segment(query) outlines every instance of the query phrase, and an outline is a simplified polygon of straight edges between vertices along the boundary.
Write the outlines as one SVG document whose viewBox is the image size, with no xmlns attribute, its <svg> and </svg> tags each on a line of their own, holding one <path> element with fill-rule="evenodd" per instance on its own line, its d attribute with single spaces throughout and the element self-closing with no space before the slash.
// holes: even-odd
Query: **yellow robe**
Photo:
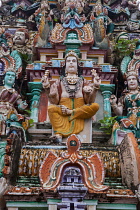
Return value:
<svg viewBox="0 0 140 210">
<path fill-rule="evenodd" d="M 72 134 L 77 134 L 81 132 L 84 128 L 84 119 L 87 119 L 92 117 L 98 110 L 99 109 L 99 105 L 97 103 L 93 103 L 90 105 L 85 105 L 84 103 L 84 99 L 82 98 L 73 98 L 75 99 L 67 98 L 61 98 L 59 105 L 64 105 L 71 110 L 73 110 L 72 114 L 68 116 L 63 115 L 60 106 L 54 105 L 50 105 L 48 108 L 48 112 L 51 123 L 54 130 L 54 133 L 62 135 L 62 137 L 67 137 Z"/>
</svg>

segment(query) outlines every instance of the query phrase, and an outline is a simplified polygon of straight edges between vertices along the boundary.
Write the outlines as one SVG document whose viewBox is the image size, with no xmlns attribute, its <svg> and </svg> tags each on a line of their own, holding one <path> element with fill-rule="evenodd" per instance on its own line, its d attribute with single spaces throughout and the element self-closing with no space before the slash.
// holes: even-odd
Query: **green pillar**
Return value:
<svg viewBox="0 0 140 210">
<path fill-rule="evenodd" d="M 115 89 L 115 85 L 113 84 L 101 84 L 100 87 L 103 97 L 104 109 L 104 117 L 111 117 L 111 110 L 110 99 L 109 101 L 110 97 L 114 91 Z"/>
<path fill-rule="evenodd" d="M 30 110 L 31 108 L 31 113 L 30 118 L 34 120 L 35 123 L 38 122 L 38 110 L 39 106 L 40 94 L 42 91 L 42 83 L 40 82 L 29 82 L 28 85 L 29 85 L 29 89 L 31 93 L 27 94 L 31 96 L 31 105 Z"/>
</svg>

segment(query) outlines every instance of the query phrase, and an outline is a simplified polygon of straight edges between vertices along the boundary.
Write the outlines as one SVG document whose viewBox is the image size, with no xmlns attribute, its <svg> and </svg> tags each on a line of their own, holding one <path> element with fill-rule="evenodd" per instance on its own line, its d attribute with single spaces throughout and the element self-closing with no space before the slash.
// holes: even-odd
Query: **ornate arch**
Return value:
<svg viewBox="0 0 140 210">
<path fill-rule="evenodd" d="M 67 151 L 61 154 L 60 158 L 55 154 L 53 152 L 49 152 L 45 158 L 40 168 L 39 174 L 41 183 L 42 183 L 44 189 L 47 191 L 51 190 L 56 191 L 57 187 L 59 186 L 61 181 L 61 177 L 63 173 L 63 170 L 68 166 L 76 166 L 80 168 L 83 176 L 84 184 L 88 189 L 89 192 L 92 193 L 102 192 L 108 189 L 108 186 L 104 186 L 103 184 L 104 176 L 104 169 L 103 164 L 98 154 L 99 153 L 96 153 L 88 157 L 81 156 L 79 151 L 81 143 L 77 136 L 73 134 L 67 139 Z"/>
</svg>

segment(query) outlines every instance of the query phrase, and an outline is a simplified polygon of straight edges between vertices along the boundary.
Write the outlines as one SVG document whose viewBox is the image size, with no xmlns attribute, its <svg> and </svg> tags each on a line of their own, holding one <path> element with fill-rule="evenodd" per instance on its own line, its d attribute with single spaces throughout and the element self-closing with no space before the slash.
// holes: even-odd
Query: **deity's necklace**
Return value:
<svg viewBox="0 0 140 210">
<path fill-rule="evenodd" d="M 128 93 L 130 94 L 127 94 L 126 98 L 129 99 L 127 100 L 131 102 L 133 107 L 135 107 L 137 105 L 136 102 L 138 100 L 140 100 L 140 93 L 139 92 L 134 94 L 133 95 L 137 94 L 135 98 L 133 100 L 131 97 L 132 94 Z"/>
<path fill-rule="evenodd" d="M 75 96 L 76 92 L 80 89 L 80 85 L 81 85 L 83 79 L 80 77 L 76 77 L 75 80 L 69 80 L 69 77 L 67 81 L 67 77 L 64 77 L 63 76 L 62 81 L 66 90 L 69 94 L 70 99 L 71 98 L 75 98 Z M 72 88 L 72 89 L 68 86 L 70 85 L 75 85 L 75 88 Z"/>
<path fill-rule="evenodd" d="M 75 77 L 73 76 L 66 76 L 66 81 L 67 79 L 68 84 L 73 85 L 75 85 L 76 84 L 78 79 L 80 78 L 76 75 Z"/>
</svg>

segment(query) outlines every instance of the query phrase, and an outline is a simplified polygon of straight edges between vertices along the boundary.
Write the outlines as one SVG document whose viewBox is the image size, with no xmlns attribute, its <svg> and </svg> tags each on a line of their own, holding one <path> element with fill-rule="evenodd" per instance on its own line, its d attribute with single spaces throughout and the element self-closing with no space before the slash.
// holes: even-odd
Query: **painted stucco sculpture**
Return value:
<svg viewBox="0 0 140 210">
<path fill-rule="evenodd" d="M 58 192 L 62 200 L 62 202 L 58 204 L 59 209 L 62 210 L 64 206 L 68 209 L 68 207 L 73 205 L 75 209 L 76 208 L 80 208 L 82 210 L 83 210 L 86 208 L 86 204 L 83 200 L 87 193 L 87 186 L 86 188 L 82 180 L 82 173 L 79 167 L 77 166 L 69 166 L 64 169 L 62 176 L 62 180 L 60 185 L 58 188 Z M 75 204 L 72 204 L 73 203 Z"/>
<path fill-rule="evenodd" d="M 140 157 L 139 150 L 140 140 L 131 133 L 139 130 L 125 128 L 123 122 L 117 122 L 113 128 L 113 133 L 116 143 L 110 144 L 110 137 L 101 128 L 100 120 L 104 118 L 108 127 L 115 114 L 110 103 L 110 97 L 113 93 L 120 99 L 124 85 L 124 73 L 129 73 L 130 69 L 136 72 L 137 76 L 140 77 L 140 49 L 137 45 L 137 53 L 132 49 L 133 39 L 139 39 L 139 0 L 55 0 L 1 0 L 0 15 L 0 86 L 3 90 L 3 79 L 9 66 L 13 66 L 16 71 L 17 78 L 15 86 L 11 88 L 14 93 L 11 97 L 15 97 L 16 93 L 26 99 L 29 106 L 26 110 L 19 110 L 16 101 L 13 105 L 14 114 L 6 119 L 6 133 L 0 136 L 0 177 L 5 177 L 8 184 L 13 186 L 5 192 L 0 190 L 0 201 L 5 209 L 4 202 L 1 198 L 1 194 L 5 193 L 4 198 L 8 209 L 45 209 L 52 210 L 57 209 L 72 209 L 89 210 L 101 209 L 140 210 L 140 203 L 136 196 L 135 189 L 140 194 L 139 184 L 140 180 Z M 65 66 L 65 55 L 72 50 L 78 55 L 78 66 L 76 56 L 76 62 L 72 61 L 72 67 L 78 70 L 78 75 L 71 76 L 68 69 L 67 76 L 64 72 Z M 127 35 L 128 48 L 124 53 L 122 44 L 123 55 L 120 60 L 119 51 L 115 55 L 116 38 L 120 35 L 120 31 Z M 95 94 L 96 110 L 100 104 L 100 110 L 92 117 L 88 119 L 79 119 L 79 116 L 88 117 L 92 115 L 92 101 L 89 96 L 94 87 L 100 87 L 99 91 Z M 70 130 L 69 122 L 73 122 L 73 132 L 71 137 L 58 134 L 54 128 L 59 125 L 64 132 Z M 23 124 L 27 128 L 26 122 L 22 122 L 29 114 L 33 125 L 25 132 L 27 140 L 25 143 Z M 45 73 L 46 88 L 43 88 L 41 79 Z M 126 112 L 117 118 L 129 117 Z M 129 55 L 123 59 L 127 50 L 131 50 Z M 96 77 L 100 85 L 92 86 L 96 84 Z M 56 110 L 60 111 L 60 115 L 56 116 Z M 67 145 L 66 138 L 71 138 Z M 100 78 L 96 74 L 92 69 L 96 70 Z M 3 185 L 0 179 L 0 189 Z M 77 100 L 78 93 L 81 98 Z M 71 120 L 75 115 L 77 119 Z M 138 115 L 135 119 L 138 123 Z M 0 105 L 4 105 L 2 100 Z M 120 137 L 117 133 L 121 135 L 122 143 Z M 47 78 L 49 82 L 47 87 Z"/>
<path fill-rule="evenodd" d="M 36 23 L 37 25 L 38 32 L 35 37 L 35 43 L 34 43 L 36 47 L 43 47 L 47 45 L 48 43 L 48 39 L 50 31 L 52 27 L 52 22 L 51 13 L 53 12 L 50 12 L 50 7 L 48 1 L 41 1 L 41 3 L 40 8 L 37 9 L 34 14 Z M 32 18 L 33 20 L 33 17 Z"/>
<path fill-rule="evenodd" d="M 125 1 L 123 0 L 122 3 L 122 4 L 129 12 L 129 21 L 127 23 L 127 29 L 131 31 L 135 31 L 135 30 L 139 29 L 140 25 L 139 16 L 140 5 L 139 7 L 140 4 L 140 1 L 139 0 Z"/>
<path fill-rule="evenodd" d="M 111 20 L 108 16 L 108 10 L 104 7 L 102 5 L 100 1 L 101 0 L 98 0 L 96 3 L 96 5 L 91 14 L 90 21 L 91 19 L 91 26 L 93 23 L 92 29 L 93 27 L 95 43 L 94 45 L 97 47 L 104 49 L 108 49 L 110 47 L 109 34 L 111 34 L 112 33 L 114 29 L 114 25 Z"/>
<path fill-rule="evenodd" d="M 84 3 L 86 2 L 76 1 L 68 1 L 70 2 L 65 1 L 64 7 L 62 6 L 63 11 L 62 15 L 60 12 L 60 22 L 62 23 L 57 23 L 51 32 L 50 40 L 52 44 L 58 43 L 62 43 L 65 41 L 67 41 L 67 35 L 72 32 L 76 33 L 78 37 L 78 39 L 81 43 L 86 44 L 88 43 L 93 44 L 94 40 L 94 37 L 92 28 L 90 24 L 86 22 L 86 19 L 85 14 L 82 14 L 83 10 L 82 5 L 86 4 Z M 74 45 L 73 41 L 72 42 Z"/>
<path fill-rule="evenodd" d="M 65 60 L 66 64 L 65 71 L 65 75 L 51 85 L 46 74 L 42 79 L 42 83 L 45 90 L 48 95 L 51 104 L 48 108 L 49 117 L 55 133 L 55 137 L 61 142 L 63 137 L 67 137 L 72 134 L 78 134 L 83 130 L 84 126 L 84 120 L 92 117 L 98 111 L 99 107 L 98 103 L 94 103 L 96 95 L 96 93 L 100 86 L 100 80 L 96 72 L 92 70 L 94 77 L 94 83 L 90 83 L 82 78 L 78 76 L 78 59 L 77 54 L 71 51 L 66 55 Z M 49 74 L 48 70 L 46 73 Z"/>
<path fill-rule="evenodd" d="M 2 209 L 6 209 L 6 202 L 3 195 L 4 195 L 5 191 L 8 190 L 8 185 L 5 178 L 0 178 L 0 208 Z"/>
<path fill-rule="evenodd" d="M 0 22 L 1 22 L 5 25 L 10 25 L 10 24 L 18 26 L 23 26 L 25 24 L 29 26 L 30 26 L 29 21 L 28 23 L 28 18 L 32 15 L 39 6 L 40 5 L 39 2 L 29 1 L 28 0 L 23 2 L 24 1 L 20 1 L 12 0 L 14 1 L 8 0 L 2 0 L 2 7 L 0 7 L 0 11 L 1 15 Z M 6 18 L 3 18 L 3 16 L 6 16 Z M 10 15 L 10 19 L 9 17 Z"/>
<path fill-rule="evenodd" d="M 60 183 L 63 172 L 67 167 L 72 166 L 70 167 L 76 166 L 79 168 L 84 177 L 83 182 L 84 184 L 87 188 L 90 193 L 98 193 L 98 192 L 102 193 L 107 190 L 108 190 L 108 186 L 103 185 L 104 175 L 104 170 L 102 162 L 98 154 L 99 153 L 96 153 L 88 157 L 85 157 L 81 155 L 79 151 L 81 143 L 77 136 L 73 134 L 73 135 L 69 136 L 67 140 L 67 151 L 61 154 L 60 158 L 55 154 L 53 152 L 49 152 L 45 158 L 40 168 L 40 173 L 39 173 L 41 184 L 42 182 L 43 187 L 46 191 L 53 190 L 57 191 L 56 190 Z"/>
<path fill-rule="evenodd" d="M 27 103 L 24 101 L 22 101 L 20 94 L 15 90 L 14 85 L 16 77 L 16 73 L 15 69 L 12 66 L 7 69 L 7 70 L 4 77 L 4 85 L 1 89 L 0 96 L 0 123 L 1 121 L 0 129 L 1 135 L 5 135 L 6 133 L 6 127 L 15 126 L 19 127 L 20 125 L 21 127 L 21 123 L 24 119 L 24 117 L 18 113 L 15 107 L 16 104 L 18 106 L 18 110 L 23 110 L 27 107 Z"/>
<path fill-rule="evenodd" d="M 29 38 L 28 31 L 27 30 L 23 28 L 18 28 L 20 29 L 17 29 L 14 35 L 13 39 L 13 43 L 16 45 L 22 45 L 22 46 L 26 45 L 27 41 L 28 43 Z"/>
<path fill-rule="evenodd" d="M 110 99 L 111 105 L 115 114 L 118 116 L 118 120 L 121 124 L 120 123 L 120 128 L 117 124 L 114 126 L 115 132 L 114 144 L 120 144 L 125 134 L 125 133 L 130 132 L 132 131 L 134 134 L 136 138 L 140 138 L 140 96 L 138 79 L 137 72 L 136 72 L 132 70 L 126 74 L 128 89 L 129 90 L 124 90 L 122 97 L 119 100 L 118 104 L 116 104 L 117 99 L 113 94 Z M 117 133 L 120 132 L 121 134 L 119 139 Z M 125 110 L 126 113 L 126 117 L 124 114 L 123 110 Z"/>
<path fill-rule="evenodd" d="M 13 44 L 12 53 L 16 51 L 22 54 L 32 54 L 32 47 L 31 42 L 32 42 L 29 35 L 28 29 L 22 28 L 18 28 L 18 30 L 17 28 L 13 37 Z"/>
<path fill-rule="evenodd" d="M 127 133 L 127 134 L 124 138 L 122 142 L 118 147 L 120 159 L 121 170 L 122 178 L 122 182 L 128 186 L 130 188 L 132 187 L 136 189 L 138 186 L 140 182 L 140 150 L 136 139 L 133 133 L 131 132 L 129 133 Z"/>
<path fill-rule="evenodd" d="M 83 27 L 83 23 L 81 21 L 79 16 L 77 12 L 77 9 L 73 6 L 75 5 L 70 5 L 69 9 L 68 7 L 67 13 L 64 19 L 63 27 L 66 28 L 74 29 L 75 28 L 81 28 Z"/>
</svg>

